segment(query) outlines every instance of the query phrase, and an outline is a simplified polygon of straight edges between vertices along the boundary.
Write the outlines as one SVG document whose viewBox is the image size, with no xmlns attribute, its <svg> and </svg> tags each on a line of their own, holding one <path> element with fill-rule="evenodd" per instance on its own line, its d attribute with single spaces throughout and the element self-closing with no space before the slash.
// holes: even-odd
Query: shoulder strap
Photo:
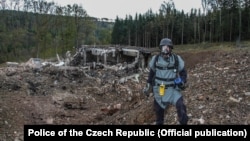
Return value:
<svg viewBox="0 0 250 141">
<path fill-rule="evenodd" d="M 154 67 L 156 67 L 156 64 L 158 60 L 159 56 L 159 54 L 157 54 L 154 61 Z"/>
<path fill-rule="evenodd" d="M 178 71 L 179 60 L 177 55 L 173 53 L 173 54 L 175 61 L 175 65 L 174 66 L 176 70 L 177 73 Z"/>
</svg>

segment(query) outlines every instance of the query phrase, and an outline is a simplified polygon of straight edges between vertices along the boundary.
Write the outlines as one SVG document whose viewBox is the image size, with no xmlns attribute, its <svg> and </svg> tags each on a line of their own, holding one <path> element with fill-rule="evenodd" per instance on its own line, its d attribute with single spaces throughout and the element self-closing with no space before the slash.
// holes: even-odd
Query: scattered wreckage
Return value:
<svg viewBox="0 0 250 141">
<path fill-rule="evenodd" d="M 119 83 L 125 83 L 128 79 L 132 79 L 139 82 L 138 78 L 143 72 L 148 71 L 147 66 L 148 62 L 151 58 L 155 51 L 151 48 L 147 48 L 128 46 L 94 46 L 84 45 L 76 50 L 76 52 L 73 56 L 70 51 L 67 51 L 63 60 L 57 54 L 57 63 L 45 61 L 39 58 L 31 58 L 25 63 L 21 64 L 14 62 L 6 62 L 7 66 L 11 67 L 20 65 L 26 67 L 36 70 L 40 70 L 47 66 L 52 66 L 57 67 L 62 70 L 74 70 L 78 69 L 83 70 L 93 70 L 102 69 L 114 71 L 117 75 L 119 72 Z M 84 75 L 88 76 L 87 74 Z"/>
<path fill-rule="evenodd" d="M 66 53 L 66 60 L 65 64 L 68 66 L 79 66 L 83 68 L 84 69 L 104 69 L 113 71 L 118 72 L 118 71 L 121 73 L 120 76 L 126 76 L 121 78 L 120 77 L 119 83 L 123 83 L 127 81 L 128 79 L 132 79 L 139 82 L 138 77 L 144 72 L 142 71 L 147 71 L 147 66 L 148 62 L 152 56 L 153 52 L 154 51 L 144 48 L 139 47 L 135 47 L 107 46 L 103 46 L 95 47 L 85 45 L 78 49 L 78 50 L 74 56 L 71 56 L 70 52 Z"/>
</svg>

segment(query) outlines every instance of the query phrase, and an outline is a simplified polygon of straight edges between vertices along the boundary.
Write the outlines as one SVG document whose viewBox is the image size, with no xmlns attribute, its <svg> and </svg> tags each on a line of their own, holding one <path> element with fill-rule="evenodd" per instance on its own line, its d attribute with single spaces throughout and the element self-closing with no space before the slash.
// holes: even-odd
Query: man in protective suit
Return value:
<svg viewBox="0 0 250 141">
<path fill-rule="evenodd" d="M 188 115 L 187 117 L 186 107 L 183 101 L 183 97 L 180 91 L 185 88 L 185 84 L 187 80 L 187 73 L 185 68 L 183 59 L 178 55 L 172 53 L 173 45 L 171 39 L 167 38 L 163 38 L 160 42 L 160 50 L 161 50 L 160 54 L 153 56 L 149 63 L 150 72 L 149 73 L 146 87 L 142 91 L 148 96 L 151 90 L 153 91 L 154 99 L 154 107 L 156 114 L 156 125 L 164 125 L 164 112 L 169 104 L 175 105 L 177 110 L 178 120 L 181 125 L 186 125 L 188 121 Z"/>
</svg>

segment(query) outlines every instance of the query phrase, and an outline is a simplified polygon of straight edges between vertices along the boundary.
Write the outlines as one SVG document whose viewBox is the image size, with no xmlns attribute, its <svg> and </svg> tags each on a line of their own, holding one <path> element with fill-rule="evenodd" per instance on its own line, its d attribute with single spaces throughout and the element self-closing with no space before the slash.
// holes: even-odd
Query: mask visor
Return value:
<svg viewBox="0 0 250 141">
<path fill-rule="evenodd" d="M 162 46 L 162 48 L 161 53 L 165 55 L 168 55 L 169 53 L 169 47 L 167 46 Z"/>
</svg>

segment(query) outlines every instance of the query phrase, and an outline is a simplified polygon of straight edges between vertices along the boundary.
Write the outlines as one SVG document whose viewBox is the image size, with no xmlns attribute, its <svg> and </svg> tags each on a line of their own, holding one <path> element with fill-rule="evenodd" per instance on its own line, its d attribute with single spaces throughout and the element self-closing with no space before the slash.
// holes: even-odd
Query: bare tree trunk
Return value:
<svg viewBox="0 0 250 141">
<path fill-rule="evenodd" d="M 220 9 L 220 27 L 219 25 L 220 29 L 219 28 L 220 32 L 220 41 L 223 42 L 223 38 L 224 34 L 223 36 L 222 23 L 222 16 L 221 18 L 222 13 L 222 9 Z"/>
<path fill-rule="evenodd" d="M 194 43 L 196 43 L 196 25 L 197 27 L 196 22 L 196 18 L 194 18 L 193 29 L 194 27 Z"/>
<path fill-rule="evenodd" d="M 241 9 L 239 5 L 239 43 L 241 40 Z"/>
<path fill-rule="evenodd" d="M 184 17 L 185 17 L 183 13 L 182 22 L 182 28 L 181 33 L 182 31 L 181 40 L 181 44 L 183 45 L 184 31 Z"/>
<path fill-rule="evenodd" d="M 130 47 L 131 43 L 131 32 L 129 28 L 128 33 L 128 44 Z"/>
<path fill-rule="evenodd" d="M 231 17 L 230 20 L 230 36 L 229 34 L 230 38 L 230 41 L 232 41 L 232 29 L 233 23 L 232 25 L 233 21 L 233 14 L 231 14 L 230 17 Z"/>
</svg>

